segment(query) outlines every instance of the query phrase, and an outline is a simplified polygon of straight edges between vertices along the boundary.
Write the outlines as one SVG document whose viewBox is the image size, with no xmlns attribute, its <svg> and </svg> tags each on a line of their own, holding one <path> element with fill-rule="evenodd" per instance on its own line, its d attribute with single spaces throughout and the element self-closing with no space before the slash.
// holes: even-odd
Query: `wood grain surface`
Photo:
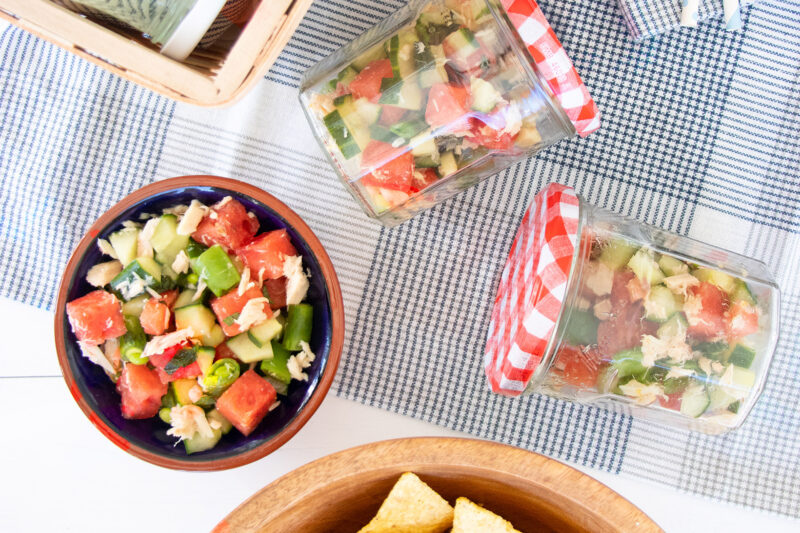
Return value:
<svg viewBox="0 0 800 533">
<path fill-rule="evenodd" d="M 325 457 L 295 470 L 264 488 L 233 511 L 215 527 L 214 533 L 233 533 L 254 532 L 289 533 L 355 532 L 370 520 L 399 476 L 406 471 L 414 472 L 452 504 L 458 496 L 465 496 L 509 520 L 522 532 L 658 532 L 663 531 L 648 516 L 608 487 L 575 469 L 543 456 L 517 448 L 482 440 L 450 438 L 415 438 L 378 442 L 354 448 Z"/>
</svg>

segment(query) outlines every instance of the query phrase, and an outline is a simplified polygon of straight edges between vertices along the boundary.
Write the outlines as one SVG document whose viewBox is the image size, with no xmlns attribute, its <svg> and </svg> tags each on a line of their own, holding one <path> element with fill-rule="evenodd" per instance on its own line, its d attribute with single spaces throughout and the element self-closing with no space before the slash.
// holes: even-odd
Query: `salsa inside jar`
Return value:
<svg viewBox="0 0 800 533">
<path fill-rule="evenodd" d="M 321 140 L 352 193 L 365 202 L 373 217 L 389 211 L 409 211 L 405 219 L 415 212 L 444 199 L 511 164 L 516 159 L 575 133 L 565 116 L 553 113 L 553 105 L 528 62 L 500 23 L 487 0 L 434 0 L 422 4 L 411 19 L 387 38 L 358 50 L 365 36 L 353 43 L 357 50 L 345 67 L 302 92 L 302 99 Z"/>
<path fill-rule="evenodd" d="M 757 394 L 757 375 L 766 346 L 769 305 L 759 301 L 753 288 L 743 279 L 725 271 L 694 263 L 688 259 L 616 236 L 595 236 L 583 243 L 584 262 L 580 272 L 578 291 L 571 305 L 564 310 L 561 344 L 541 387 L 547 394 L 590 399 L 601 397 L 668 411 L 690 418 L 699 418 L 727 427 L 735 427 L 741 422 L 743 409 Z"/>
</svg>

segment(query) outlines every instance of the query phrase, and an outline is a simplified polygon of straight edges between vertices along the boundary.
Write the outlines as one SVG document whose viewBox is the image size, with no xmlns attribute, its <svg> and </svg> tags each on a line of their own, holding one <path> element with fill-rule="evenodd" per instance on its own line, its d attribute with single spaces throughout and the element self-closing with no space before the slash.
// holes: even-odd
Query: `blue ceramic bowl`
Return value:
<svg viewBox="0 0 800 533">
<path fill-rule="evenodd" d="M 121 448 L 142 459 L 164 467 L 187 470 L 221 470 L 249 463 L 271 453 L 295 434 L 314 413 L 329 389 L 337 368 L 342 348 L 344 332 L 344 315 L 340 289 L 334 269 L 320 242 L 306 224 L 287 206 L 265 191 L 239 181 L 211 176 L 187 176 L 160 181 L 142 188 L 123 199 L 95 222 L 81 241 L 69 261 L 61 281 L 55 320 L 56 347 L 63 375 L 75 400 L 98 429 Z M 308 371 L 308 382 L 292 382 L 287 397 L 281 397 L 280 405 L 267 416 L 251 435 L 245 437 L 235 429 L 230 432 L 210 451 L 187 455 L 182 445 L 175 446 L 176 439 L 165 434 L 168 426 L 159 419 L 127 420 L 121 416 L 120 399 L 115 386 L 99 367 L 82 356 L 66 315 L 65 304 L 95 289 L 84 280 L 88 270 L 102 259 L 95 241 L 119 229 L 124 220 L 137 220 L 140 213 L 157 213 L 170 206 L 189 203 L 194 198 L 209 206 L 230 194 L 258 217 L 261 232 L 285 227 L 297 251 L 302 254 L 304 267 L 312 272 L 307 300 L 314 306 L 314 320 L 311 347 L 317 357 Z"/>
</svg>

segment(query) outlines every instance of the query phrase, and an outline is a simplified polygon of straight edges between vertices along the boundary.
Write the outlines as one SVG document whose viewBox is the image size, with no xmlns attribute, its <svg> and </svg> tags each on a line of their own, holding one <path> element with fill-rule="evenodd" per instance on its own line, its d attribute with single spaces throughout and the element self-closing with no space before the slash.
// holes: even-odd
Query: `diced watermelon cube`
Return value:
<svg viewBox="0 0 800 533">
<path fill-rule="evenodd" d="M 157 415 L 161 405 L 161 398 L 167 393 L 167 385 L 160 380 L 156 371 L 150 369 L 145 365 L 137 365 L 126 362 L 116 387 L 121 395 L 121 409 L 123 416 L 128 419 L 140 419 L 149 418 Z"/>
<path fill-rule="evenodd" d="M 212 299 L 210 303 L 225 334 L 229 337 L 234 336 L 244 331 L 239 324 L 234 322 L 237 317 L 249 300 L 264 297 L 260 289 L 254 286 L 246 290 L 240 296 L 236 287 L 223 296 Z M 263 303 L 263 310 L 268 319 L 273 315 L 269 303 Z"/>
<path fill-rule="evenodd" d="M 118 337 L 126 333 L 122 312 L 121 303 L 115 295 L 103 290 L 96 290 L 66 304 L 66 311 L 71 327 L 78 340 L 94 345 L 98 345 L 109 339 Z"/>
<path fill-rule="evenodd" d="M 250 268 L 252 278 L 257 278 L 262 268 L 264 269 L 263 279 L 275 279 L 283 276 L 283 269 L 284 261 L 287 256 L 294 256 L 298 255 L 285 229 L 281 229 L 262 234 L 245 246 L 237 250 L 236 253 L 243 263 Z"/>
<path fill-rule="evenodd" d="M 240 376 L 222 395 L 216 402 L 216 406 L 220 413 L 234 425 L 243 435 L 248 436 L 255 429 L 265 416 L 278 395 L 272 385 L 253 371 L 249 370 Z"/>
<path fill-rule="evenodd" d="M 210 208 L 192 235 L 193 239 L 209 247 L 218 244 L 227 250 L 233 250 L 245 245 L 252 240 L 260 227 L 257 218 L 249 216 L 244 206 L 235 199 L 222 200 Z"/>
</svg>

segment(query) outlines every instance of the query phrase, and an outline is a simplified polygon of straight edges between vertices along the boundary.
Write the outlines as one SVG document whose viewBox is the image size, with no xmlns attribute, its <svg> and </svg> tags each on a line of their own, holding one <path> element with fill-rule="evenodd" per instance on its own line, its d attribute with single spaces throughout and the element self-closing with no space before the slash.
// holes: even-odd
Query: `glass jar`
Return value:
<svg viewBox="0 0 800 533">
<path fill-rule="evenodd" d="M 310 69 L 301 82 L 300 99 L 314 133 L 344 184 L 368 215 L 391 227 L 561 140 L 572 137 L 577 131 L 498 0 L 411 0 L 408 5 Z M 534 36 L 546 44 L 547 53 L 563 50 L 552 32 Z M 567 73 L 597 112 L 578 76 L 570 64 Z M 537 6 L 537 29 L 547 24 Z"/>
<path fill-rule="evenodd" d="M 710 434 L 724 433 L 742 425 L 763 388 L 778 337 L 780 292 L 766 266 L 762 262 L 620 216 L 580 200 L 572 259 L 555 325 L 523 391 L 541 393 L 563 399 L 620 410 L 647 419 Z M 551 185 L 542 194 L 546 195 L 559 185 Z"/>
<path fill-rule="evenodd" d="M 62 4 L 81 12 L 86 11 L 115 19 L 145 34 L 154 44 L 161 45 L 161 52 L 174 59 L 183 60 L 194 50 L 225 4 L 225 0 L 59 0 Z"/>
</svg>

